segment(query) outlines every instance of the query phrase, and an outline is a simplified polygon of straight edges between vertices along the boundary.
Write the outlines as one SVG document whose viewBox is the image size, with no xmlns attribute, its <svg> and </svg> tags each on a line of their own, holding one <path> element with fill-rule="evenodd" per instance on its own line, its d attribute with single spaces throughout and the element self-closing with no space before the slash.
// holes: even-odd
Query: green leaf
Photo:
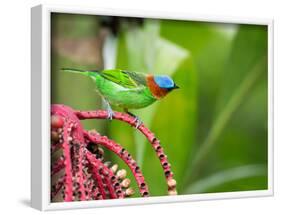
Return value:
<svg viewBox="0 0 281 215">
<path fill-rule="evenodd" d="M 252 165 L 248 165 L 236 167 L 218 172 L 197 181 L 190 185 L 185 191 L 185 193 L 202 193 L 209 192 L 215 188 L 216 190 L 223 185 L 235 181 L 249 178 L 260 177 L 266 177 L 267 173 L 267 169 L 265 165 L 258 164 L 254 164 Z M 227 191 L 242 191 L 241 187 L 239 187 L 235 190 L 233 185 L 231 189 Z M 249 190 L 249 188 L 246 189 Z"/>
<path fill-rule="evenodd" d="M 182 151 L 186 151 L 187 158 L 181 160 L 183 162 L 176 162 L 176 164 L 181 171 L 175 173 L 176 177 L 179 177 L 178 181 L 179 187 L 179 192 L 182 192 L 185 186 L 185 179 L 189 170 L 190 164 L 198 146 L 195 142 L 200 142 L 202 138 L 207 132 L 209 126 L 215 109 L 215 101 L 219 91 L 218 87 L 222 79 L 222 75 L 223 67 L 230 51 L 232 42 L 236 32 L 236 25 L 227 25 L 198 22 L 162 20 L 161 36 L 189 50 L 190 55 L 193 57 L 193 62 L 196 73 L 197 84 L 193 85 L 196 89 L 197 94 L 196 103 L 196 110 L 194 114 L 196 117 L 196 122 L 192 124 L 196 128 L 188 127 L 184 128 L 187 134 L 190 129 L 191 132 L 189 138 L 182 139 L 177 141 L 184 142 L 186 146 L 182 146 L 178 148 L 174 146 L 175 152 Z M 192 122 L 193 116 L 192 115 L 185 119 Z M 181 107 L 175 106 L 175 112 L 179 111 Z M 191 100 L 188 96 L 182 99 Z M 181 129 L 176 122 L 175 126 Z M 190 83 L 182 83 L 186 85 Z M 189 91 L 195 90 L 191 88 Z M 185 95 L 189 95 L 187 91 Z"/>
<path fill-rule="evenodd" d="M 230 121 L 237 111 L 239 112 L 242 104 L 246 103 L 253 94 L 255 92 L 256 86 L 260 84 L 259 80 L 263 80 L 267 71 L 266 67 L 267 63 L 267 29 L 263 26 L 253 26 L 243 25 L 240 28 L 234 42 L 232 51 L 227 64 L 223 73 L 227 74 L 221 88 L 221 93 L 217 105 L 218 109 L 217 114 L 210 129 L 195 158 L 189 174 L 189 182 L 197 176 L 202 168 L 202 165 L 206 164 L 208 154 L 213 153 L 217 154 L 214 148 L 217 144 L 219 144 L 224 132 L 225 134 L 229 131 L 224 131 Z M 229 151 L 228 142 L 224 140 L 224 146 L 220 143 L 220 148 L 224 147 L 225 151 L 222 153 L 225 153 L 232 158 L 231 153 L 236 157 L 237 162 L 243 162 L 241 155 L 243 155 L 243 149 L 250 144 L 253 145 L 259 143 L 259 150 L 264 149 L 263 145 L 266 146 L 267 142 L 266 138 L 258 139 L 241 131 L 235 135 L 232 135 L 231 141 L 236 140 L 237 144 L 235 146 L 239 148 L 237 156 L 233 154 L 233 151 Z M 264 96 L 259 103 L 264 111 L 261 113 L 266 115 L 267 98 L 265 93 Z M 237 118 L 239 124 L 247 123 L 248 116 L 244 114 L 244 118 Z M 267 133 L 266 129 L 259 130 L 266 137 Z M 266 152 L 262 152 L 262 157 L 266 156 Z M 246 144 L 237 146 L 239 142 Z M 224 164 L 217 159 L 221 166 Z M 246 130 L 251 132 L 251 128 Z"/>
<path fill-rule="evenodd" d="M 229 24 L 220 24 L 186 21 L 162 20 L 161 36 L 179 45 L 188 50 L 193 57 L 199 82 L 198 83 L 198 123 L 200 134 L 198 134 L 198 141 L 201 142 L 208 130 L 212 120 L 216 105 L 215 101 L 219 93 L 219 87 L 224 77 L 223 70 L 230 51 L 233 39 L 236 33 L 237 25 Z"/>
</svg>

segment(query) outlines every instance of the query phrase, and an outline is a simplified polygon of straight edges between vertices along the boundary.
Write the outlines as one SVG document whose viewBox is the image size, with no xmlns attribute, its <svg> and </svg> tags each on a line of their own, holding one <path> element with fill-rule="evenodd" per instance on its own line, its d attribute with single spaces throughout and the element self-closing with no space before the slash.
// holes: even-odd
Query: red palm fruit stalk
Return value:
<svg viewBox="0 0 281 215">
<path fill-rule="evenodd" d="M 112 170 L 107 167 L 101 160 L 96 158 L 91 152 L 85 150 L 86 159 L 87 173 L 93 178 L 87 180 L 87 198 L 88 200 L 91 195 L 95 199 L 105 199 L 107 198 L 104 187 L 108 189 L 109 194 L 108 198 L 124 198 L 120 185 L 116 186 L 117 182 L 118 183 L 117 179 Z"/>
<path fill-rule="evenodd" d="M 132 195 L 132 188 L 128 188 L 128 185 L 123 186 L 128 190 L 123 191 L 117 173 L 115 174 L 116 168 L 112 169 L 107 167 L 108 164 L 103 163 L 100 148 L 98 148 L 98 152 L 93 152 L 88 149 L 90 143 L 88 139 L 84 138 L 85 133 L 79 120 L 71 108 L 63 105 L 52 105 L 51 110 L 51 141 L 52 139 L 51 149 L 52 163 L 51 168 L 52 184 L 51 201 L 71 201 L 114 198 L 124 198 L 124 196 Z M 108 143 L 104 143 L 104 144 L 113 146 L 118 145 L 113 141 L 108 140 Z M 142 178 L 142 185 L 145 184 L 144 179 L 141 173 L 139 173 L 137 178 Z M 90 135 L 95 136 L 101 137 L 96 132 Z M 149 193 L 145 189 L 145 193 Z"/>
<path fill-rule="evenodd" d="M 72 170 L 70 152 L 70 147 L 68 141 L 69 134 L 67 130 L 68 129 L 64 129 L 63 134 L 63 142 L 62 146 L 65 153 L 64 152 L 65 157 L 64 155 L 65 161 L 64 159 L 65 169 L 65 188 L 64 201 L 72 201 L 73 192 L 72 187 Z M 65 124 L 65 128 L 68 128 L 69 124 L 67 121 Z"/>
<path fill-rule="evenodd" d="M 84 179 L 85 182 L 84 182 L 86 197 L 87 200 L 94 200 L 103 199 L 98 187 L 96 186 L 96 182 L 94 178 L 92 176 L 88 176 L 88 172 L 87 170 L 87 174 L 85 170 Z M 88 169 L 89 164 L 86 161 L 85 163 L 87 167 L 88 168 L 84 168 L 84 170 Z"/>
<path fill-rule="evenodd" d="M 82 127 L 78 119 L 73 113 L 72 109 L 68 107 L 64 106 L 57 106 L 53 105 L 51 111 L 53 124 L 52 127 L 56 127 L 54 125 L 58 124 L 57 127 L 63 123 L 60 121 L 64 121 L 62 129 L 63 136 L 62 143 L 63 141 L 62 147 L 64 152 L 62 158 L 64 159 L 65 169 L 65 184 L 64 201 L 73 201 L 75 197 L 73 191 L 79 195 L 78 198 L 80 200 L 85 200 L 85 190 L 83 184 L 82 161 L 84 158 L 82 147 L 79 146 L 84 143 L 84 139 L 82 133 Z M 73 184 L 77 185 L 73 189 Z M 72 183 L 74 179 L 75 183 Z"/>
<path fill-rule="evenodd" d="M 90 164 L 92 168 L 91 169 L 90 171 L 92 172 L 92 176 L 97 185 L 98 188 L 100 193 L 101 193 L 103 199 L 106 199 L 106 195 L 105 186 L 103 182 L 102 177 L 99 173 L 99 168 L 96 162 L 92 159 Z"/>
<path fill-rule="evenodd" d="M 129 187 L 130 184 L 129 179 L 123 179 L 126 175 L 122 169 L 115 174 L 117 166 L 115 165 L 108 169 L 108 162 L 103 163 L 103 151 L 98 145 L 104 146 L 119 156 L 131 169 L 139 187 L 141 195 L 145 197 L 149 195 L 148 188 L 141 171 L 136 162 L 129 153 L 120 145 L 106 137 L 100 135 L 96 132 L 88 132 L 84 130 L 79 119 L 90 119 L 94 118 L 101 119 L 107 119 L 107 111 L 92 111 L 86 112 L 74 111 L 69 107 L 62 105 L 52 105 L 51 110 L 51 138 L 52 142 L 51 146 L 52 166 L 51 164 L 52 188 L 51 197 L 52 201 L 68 201 L 95 200 L 113 198 L 123 198 L 134 193 L 133 189 Z M 154 148 L 161 162 L 167 180 L 168 188 L 168 193 L 172 195 L 176 194 L 176 182 L 173 178 L 170 166 L 161 146 L 160 141 L 156 139 L 152 132 L 143 125 L 137 127 L 148 139 Z M 115 112 L 114 118 L 127 123 L 133 126 L 136 126 L 135 118 L 123 113 Z"/>
<path fill-rule="evenodd" d="M 142 196 L 144 197 L 148 197 L 149 195 L 149 191 L 142 173 L 136 162 L 128 152 L 120 145 L 111 140 L 104 136 L 101 136 L 98 134 L 93 135 L 88 132 L 84 132 L 85 138 L 92 142 L 99 144 L 104 146 L 116 154 L 128 165 L 132 172 L 135 178 L 140 190 Z"/>
<path fill-rule="evenodd" d="M 98 166 L 99 172 L 101 174 L 104 176 L 105 183 L 109 190 L 110 198 L 114 198 L 113 199 L 120 197 L 118 198 L 124 198 L 124 196 L 121 189 L 120 185 L 121 184 L 117 185 L 118 181 L 117 181 L 116 177 L 113 172 L 98 159 L 94 158 L 96 157 L 88 151 L 86 153 L 87 160 L 89 161 L 89 164 L 91 164 L 95 166 Z M 114 188 L 114 186 L 116 188 L 116 192 Z"/>
<path fill-rule="evenodd" d="M 171 195 L 175 195 L 177 194 L 176 187 L 176 181 L 173 177 L 173 174 L 171 170 L 171 166 L 165 154 L 163 149 L 160 144 L 160 142 L 150 130 L 143 124 L 141 124 L 137 129 L 145 135 L 145 136 L 151 144 L 155 151 L 159 159 L 165 175 L 167 184 L 168 186 L 168 194 Z M 107 111 L 102 110 L 99 110 L 95 111 L 76 111 L 75 113 L 78 118 L 82 120 L 87 119 L 107 119 L 108 115 Z M 114 114 L 113 118 L 127 123 L 131 125 L 132 126 L 136 127 L 136 122 L 135 118 L 127 114 L 118 112 L 114 112 Z"/>
</svg>

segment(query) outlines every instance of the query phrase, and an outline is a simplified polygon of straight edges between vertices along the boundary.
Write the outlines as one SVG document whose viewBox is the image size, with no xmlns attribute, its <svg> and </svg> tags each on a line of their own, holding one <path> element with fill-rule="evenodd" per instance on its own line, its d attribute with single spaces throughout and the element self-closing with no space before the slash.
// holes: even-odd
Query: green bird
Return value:
<svg viewBox="0 0 281 215">
<path fill-rule="evenodd" d="M 175 89 L 179 88 L 169 76 L 165 75 L 155 75 L 117 69 L 95 70 L 85 70 L 66 68 L 61 69 L 67 72 L 78 73 L 89 77 L 93 79 L 96 83 L 96 87 L 99 93 L 103 99 L 106 105 L 108 113 L 108 118 L 111 120 L 114 114 L 110 105 L 113 105 L 124 109 L 125 112 L 135 117 L 137 122 L 136 128 L 142 123 L 138 118 L 138 117 L 128 111 L 130 109 L 138 109 L 146 107 L 150 105 L 156 101 L 161 99 L 169 93 Z"/>
</svg>

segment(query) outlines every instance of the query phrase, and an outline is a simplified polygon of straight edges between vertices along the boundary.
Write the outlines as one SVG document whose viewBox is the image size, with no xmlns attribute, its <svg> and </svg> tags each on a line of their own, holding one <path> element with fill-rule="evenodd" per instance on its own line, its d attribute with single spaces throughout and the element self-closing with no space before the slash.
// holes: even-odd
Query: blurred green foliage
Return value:
<svg viewBox="0 0 281 215">
<path fill-rule="evenodd" d="M 229 24 L 186 21 L 144 19 L 142 24 L 137 24 L 129 19 L 122 19 L 118 29 L 118 40 L 116 56 L 116 68 L 156 74 L 169 74 L 181 88 L 173 92 L 164 99 L 142 110 L 132 110 L 156 135 L 160 140 L 171 164 L 178 184 L 179 194 L 193 193 L 220 192 L 267 189 L 267 77 L 267 26 Z M 61 73 L 59 68 L 66 67 L 94 69 L 103 65 L 84 64 L 70 57 L 62 56 L 56 48 L 52 47 L 52 103 L 62 103 L 77 109 L 97 109 L 102 108 L 100 97 L 95 91 L 95 83 L 85 77 L 74 74 Z M 133 128 L 123 123 L 115 121 L 95 121 L 82 122 L 87 129 L 94 128 L 120 143 L 136 158 L 141 167 L 150 188 L 151 195 L 166 195 L 166 187 L 164 175 L 157 157 L 148 142 Z M 97 16 L 71 15 L 58 14 L 52 16 L 52 41 L 56 38 L 78 38 L 77 43 L 90 36 L 95 37 L 101 29 L 100 25 L 102 18 Z M 112 160 L 123 168 L 127 168 L 117 156 L 108 152 L 108 159 Z"/>
</svg>

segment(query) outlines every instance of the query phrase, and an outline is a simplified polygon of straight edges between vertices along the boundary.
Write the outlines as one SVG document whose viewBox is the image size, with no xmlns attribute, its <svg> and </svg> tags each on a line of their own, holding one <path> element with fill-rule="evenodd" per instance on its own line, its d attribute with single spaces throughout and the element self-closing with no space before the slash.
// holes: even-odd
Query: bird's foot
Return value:
<svg viewBox="0 0 281 215">
<path fill-rule="evenodd" d="M 108 113 L 107 119 L 112 120 L 114 115 L 114 113 L 108 101 L 104 98 L 103 99 L 103 103 L 105 106 Z"/>
<path fill-rule="evenodd" d="M 136 116 L 135 117 L 135 121 L 133 121 L 137 124 L 135 126 L 138 130 L 139 126 L 140 126 L 144 123 L 138 118 L 140 117 Z"/>
<path fill-rule="evenodd" d="M 136 119 L 134 120 L 135 126 L 135 128 L 139 128 L 139 125 L 140 127 L 143 123 L 140 119 L 139 117 L 128 111 L 125 112 Z"/>
<path fill-rule="evenodd" d="M 107 119 L 112 120 L 114 115 L 114 111 L 113 113 L 112 109 L 109 109 L 107 110 L 108 114 Z"/>
</svg>

